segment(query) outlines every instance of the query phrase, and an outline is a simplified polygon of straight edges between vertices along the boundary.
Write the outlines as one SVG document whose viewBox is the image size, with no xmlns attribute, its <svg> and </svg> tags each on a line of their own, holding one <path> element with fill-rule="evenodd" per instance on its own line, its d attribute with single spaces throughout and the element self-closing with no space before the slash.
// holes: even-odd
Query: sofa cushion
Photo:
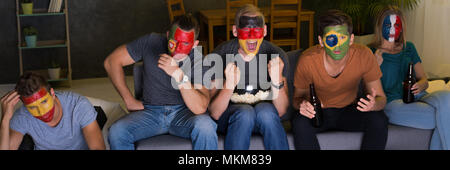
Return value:
<svg viewBox="0 0 450 170">
<path fill-rule="evenodd" d="M 102 133 L 106 148 L 106 149 L 110 149 L 108 140 L 107 139 L 109 131 L 110 126 L 119 119 L 127 114 L 122 108 L 119 103 L 116 103 L 99 99 L 90 97 L 86 97 L 92 104 L 94 106 L 100 106 L 103 110 L 105 113 L 106 117 L 106 121 L 102 130 Z"/>
<path fill-rule="evenodd" d="M 388 139 L 386 149 L 389 150 L 427 150 L 429 146 L 432 130 L 424 130 L 411 128 L 392 125 L 389 125 Z M 331 131 L 318 134 L 317 136 L 322 150 L 358 150 L 360 149 L 363 136 L 363 132 L 341 132 Z M 161 135 L 136 142 L 136 150 L 191 150 L 192 148 L 191 140 L 170 135 Z M 264 150 L 263 139 L 260 135 L 254 135 L 251 139 L 249 150 Z M 292 133 L 287 134 L 290 150 L 294 150 L 294 141 Z M 224 142 L 224 136 L 219 135 L 218 148 L 219 150 L 223 150 Z"/>
</svg>

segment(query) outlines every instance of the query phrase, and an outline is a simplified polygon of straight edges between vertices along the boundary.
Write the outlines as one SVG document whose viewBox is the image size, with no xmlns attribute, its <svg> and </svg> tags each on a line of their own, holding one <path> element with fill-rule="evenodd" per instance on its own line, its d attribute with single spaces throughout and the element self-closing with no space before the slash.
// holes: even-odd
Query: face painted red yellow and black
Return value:
<svg viewBox="0 0 450 170">
<path fill-rule="evenodd" d="M 45 88 L 41 88 L 39 91 L 32 95 L 27 97 L 22 97 L 22 100 L 25 106 L 30 113 L 30 114 L 36 118 L 41 120 L 46 123 L 52 121 L 54 115 L 55 109 L 54 101 L 52 97 L 47 91 Z"/>
<path fill-rule="evenodd" d="M 195 39 L 195 32 L 193 31 L 188 32 L 184 31 L 177 26 L 173 26 L 170 32 L 169 33 L 168 42 L 168 46 L 169 52 L 170 54 L 173 58 L 178 60 L 183 58 L 188 55 L 192 49 L 194 45 Z"/>
<path fill-rule="evenodd" d="M 241 16 L 239 20 L 239 24 L 237 28 L 237 35 L 239 42 L 240 46 L 244 51 L 247 55 L 254 56 L 257 54 L 262 43 L 264 36 L 264 25 L 263 18 L 260 16 L 253 17 L 245 16 Z"/>
</svg>

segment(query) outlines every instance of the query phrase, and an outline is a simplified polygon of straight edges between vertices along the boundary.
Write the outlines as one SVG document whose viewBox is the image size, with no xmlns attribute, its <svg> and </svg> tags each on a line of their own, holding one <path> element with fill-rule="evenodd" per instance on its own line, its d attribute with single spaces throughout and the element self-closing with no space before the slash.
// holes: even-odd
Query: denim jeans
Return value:
<svg viewBox="0 0 450 170">
<path fill-rule="evenodd" d="M 253 133 L 260 133 L 263 137 L 265 150 L 288 150 L 289 147 L 285 130 L 281 123 L 281 120 L 275 107 L 272 103 L 264 102 L 253 106 L 245 104 L 230 104 L 227 109 L 219 119 L 218 122 L 218 132 L 226 133 L 224 147 L 225 150 L 248 150 L 250 146 L 250 140 Z"/>
<path fill-rule="evenodd" d="M 144 110 L 131 113 L 117 121 L 110 127 L 108 139 L 112 150 L 135 150 L 134 142 L 151 137 L 164 134 L 169 134 L 192 140 L 193 150 L 217 150 L 217 145 L 218 139 L 216 130 L 217 126 L 208 114 L 194 115 L 185 105 L 165 106 L 154 106 L 146 105 Z"/>
<path fill-rule="evenodd" d="M 429 94 L 424 92 L 414 97 L 416 98 L 416 102 L 409 104 L 403 103 L 402 99 L 392 101 L 386 105 L 385 110 L 386 113 L 389 118 L 390 123 L 398 125 L 422 129 L 434 129 L 431 141 L 430 148 L 432 150 L 450 150 L 450 91 L 439 91 Z"/>
</svg>

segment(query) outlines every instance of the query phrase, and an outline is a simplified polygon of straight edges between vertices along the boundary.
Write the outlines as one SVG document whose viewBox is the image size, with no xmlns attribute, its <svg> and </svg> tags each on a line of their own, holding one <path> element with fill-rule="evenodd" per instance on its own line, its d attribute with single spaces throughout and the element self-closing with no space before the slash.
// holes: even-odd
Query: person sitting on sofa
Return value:
<svg viewBox="0 0 450 170">
<path fill-rule="evenodd" d="M 209 91 L 202 83 L 196 82 L 193 76 L 188 77 L 187 72 L 195 73 L 194 68 L 186 61 L 194 61 L 194 47 L 198 46 L 199 25 L 195 18 L 188 14 L 179 17 L 173 22 L 165 35 L 153 33 L 142 37 L 130 43 L 120 46 L 104 60 L 104 66 L 112 82 L 124 101 L 127 108 L 131 113 L 114 123 L 110 128 L 108 139 L 112 150 L 131 150 L 135 149 L 134 143 L 143 139 L 167 133 L 192 140 L 193 150 L 216 150 L 218 141 L 216 129 L 217 125 L 206 112 L 210 100 Z M 136 100 L 126 85 L 123 67 L 133 64 L 139 61 L 143 61 L 143 102 Z M 203 73 L 209 69 L 203 68 Z M 192 68 L 192 71 L 183 68 Z"/>
<path fill-rule="evenodd" d="M 404 15 L 398 7 L 394 6 L 389 6 L 379 16 L 376 22 L 374 42 L 369 45 L 374 53 L 383 74 L 381 79 L 383 87 L 386 92 L 387 98 L 387 104 L 385 108 L 385 112 L 389 118 L 390 123 L 403 126 L 424 129 L 434 129 L 430 145 L 430 149 L 435 150 L 450 149 L 450 91 L 439 91 L 429 94 L 425 91 L 428 87 L 428 81 L 419 56 L 413 43 L 406 41 L 405 33 L 406 27 Z M 412 86 L 415 102 L 406 105 L 403 101 L 403 83 L 408 73 L 408 64 L 412 62 L 414 66 L 415 77 L 418 81 Z"/>
<path fill-rule="evenodd" d="M 231 40 L 222 44 L 213 51 L 212 55 L 218 55 L 222 58 L 224 71 L 220 70 L 226 80 L 219 81 L 219 77 L 216 77 L 216 82 L 223 82 L 223 89 L 216 88 L 211 91 L 213 98 L 209 108 L 212 117 L 217 120 L 219 132 L 226 133 L 224 149 L 229 150 L 245 150 L 249 149 L 251 136 L 253 132 L 261 134 L 264 139 L 264 148 L 270 150 L 289 150 L 286 133 L 281 123 L 280 117 L 284 115 L 289 105 L 286 79 L 287 75 L 287 56 L 282 49 L 263 39 L 267 32 L 266 26 L 264 22 L 264 17 L 257 7 L 250 5 L 246 5 L 237 11 L 233 28 L 233 35 L 238 39 Z M 269 61 L 269 56 L 276 56 Z M 262 82 L 269 77 L 269 82 Z"/>
<path fill-rule="evenodd" d="M 386 103 L 386 98 L 382 88 L 380 79 L 382 75 L 374 56 L 369 48 L 361 45 L 353 44 L 354 35 L 352 33 L 353 26 L 351 17 L 339 10 L 330 10 L 319 16 L 318 20 L 319 34 L 318 38 L 320 45 L 312 47 L 307 50 L 300 56 L 294 78 L 295 91 L 293 104 L 294 108 L 298 108 L 300 114 L 296 115 L 293 121 L 294 143 L 296 149 L 301 150 L 318 150 L 320 147 L 316 134 L 330 129 L 334 129 L 348 131 L 362 131 L 364 134 L 361 149 L 378 150 L 384 150 L 387 141 L 388 127 L 388 121 L 383 109 Z M 311 120 L 316 114 L 314 108 L 308 100 L 310 84 L 314 84 L 316 93 L 323 105 L 323 124 L 320 128 L 313 127 Z M 368 94 L 367 99 L 361 98 L 357 103 L 357 96 L 359 85 L 362 80 L 367 88 Z"/>
<path fill-rule="evenodd" d="M 38 74 L 29 71 L 20 77 L 15 89 L 1 98 L 2 112 L 0 139 L 0 149 L 5 150 L 17 150 L 23 139 L 25 134 L 29 134 L 32 138 L 35 145 L 35 150 L 83 150 L 87 149 L 96 150 L 104 150 L 105 146 L 101 131 L 96 119 L 97 113 L 91 103 L 84 97 L 72 92 L 62 92 L 54 91 L 47 82 L 46 78 Z M 14 112 L 13 110 L 15 106 L 21 100 L 24 105 Z"/>
</svg>

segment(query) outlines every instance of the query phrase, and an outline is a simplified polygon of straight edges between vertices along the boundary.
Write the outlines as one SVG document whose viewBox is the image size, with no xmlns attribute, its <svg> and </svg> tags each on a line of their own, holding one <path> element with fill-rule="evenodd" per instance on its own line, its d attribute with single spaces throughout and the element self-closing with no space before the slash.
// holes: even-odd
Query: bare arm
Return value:
<svg viewBox="0 0 450 170">
<path fill-rule="evenodd" d="M 14 112 L 14 106 L 19 102 L 20 98 L 16 91 L 12 91 L 7 94 L 1 98 L 2 113 L 0 129 L 0 150 L 17 150 L 23 138 L 23 134 L 20 133 L 11 129 L 10 128 L 10 120 L 12 119 Z"/>
<path fill-rule="evenodd" d="M 278 86 L 282 83 L 284 83 L 284 87 L 280 89 L 275 88 L 272 84 L 271 90 L 273 93 L 273 101 L 272 101 L 274 105 L 277 110 L 280 117 L 284 115 L 286 112 L 289 105 L 287 82 L 285 77 L 283 77 L 284 62 L 283 61 L 280 57 L 278 57 L 269 61 L 268 65 L 268 72 L 273 84 Z"/>
<path fill-rule="evenodd" d="M 278 112 L 280 117 L 282 117 L 287 111 L 287 109 L 289 105 L 289 101 L 287 83 L 286 78 L 283 78 L 284 86 L 283 88 L 279 89 L 276 88 L 272 86 L 271 89 L 274 95 L 273 103 Z"/>
<path fill-rule="evenodd" d="M 179 86 L 182 97 L 187 107 L 195 114 L 202 114 L 206 112 L 209 104 L 210 98 L 209 90 L 202 85 L 195 85 L 195 87 L 198 87 L 199 89 L 194 88 L 194 86 L 189 80 L 187 83 L 180 84 Z"/>
<path fill-rule="evenodd" d="M 107 72 L 110 79 L 112 83 L 124 101 L 129 111 L 144 110 L 142 102 L 136 100 L 129 89 L 126 83 L 125 79 L 125 75 L 123 69 L 124 66 L 126 66 L 136 63 L 131 57 L 126 48 L 126 45 L 121 45 L 123 46 L 118 47 L 115 51 L 106 58 L 104 62 L 104 67 Z"/>
<path fill-rule="evenodd" d="M 428 79 L 425 73 L 425 71 L 421 63 L 420 62 L 416 64 L 415 63 L 414 70 L 416 74 L 416 78 L 418 81 L 413 85 L 412 89 L 414 94 L 416 95 L 423 91 L 425 91 L 429 86 Z"/>
<path fill-rule="evenodd" d="M 95 121 L 93 122 L 82 129 L 84 137 L 87 143 L 90 150 L 105 150 L 106 148 L 102 134 L 99 126 L 97 122 L 98 121 Z"/>
<path fill-rule="evenodd" d="M 222 89 L 218 89 L 214 88 L 211 90 L 211 94 L 212 98 L 211 102 L 209 106 L 209 110 L 212 118 L 216 120 L 218 120 L 225 111 L 227 108 L 229 104 L 229 102 L 233 94 L 234 87 L 227 87 L 226 83 L 224 83 L 224 88 Z M 215 83 L 219 82 L 223 82 L 221 81 L 215 81 Z"/>
</svg>

